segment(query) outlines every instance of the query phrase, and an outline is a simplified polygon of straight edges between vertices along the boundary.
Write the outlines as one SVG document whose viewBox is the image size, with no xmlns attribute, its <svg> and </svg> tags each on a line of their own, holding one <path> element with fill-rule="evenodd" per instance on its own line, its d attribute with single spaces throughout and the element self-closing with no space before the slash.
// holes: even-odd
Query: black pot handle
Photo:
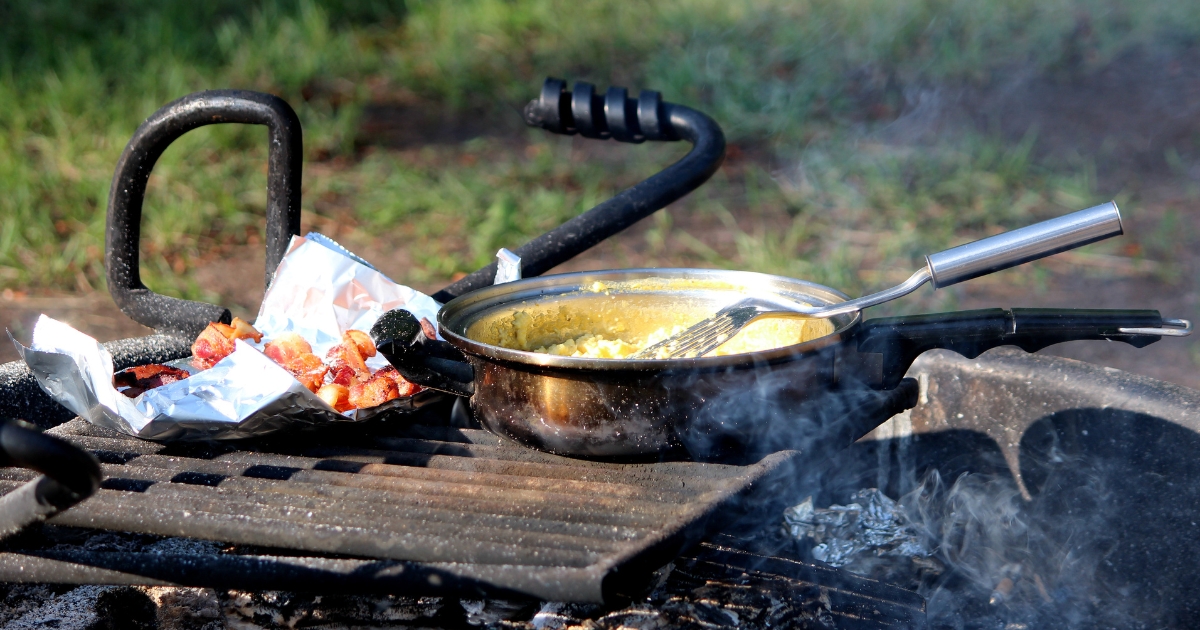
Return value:
<svg viewBox="0 0 1200 630">
<path fill-rule="evenodd" d="M 202 126 L 221 123 L 261 124 L 269 127 L 269 146 L 266 227 L 266 282 L 268 286 L 292 236 L 300 232 L 300 203 L 303 147 L 300 122 L 292 108 L 281 98 L 268 94 L 238 90 L 214 90 L 191 94 L 166 105 L 148 118 L 135 132 L 117 164 L 109 196 L 106 236 L 106 264 L 109 290 L 115 302 L 127 316 L 159 332 L 194 338 L 212 321 L 230 322 L 231 313 L 221 306 L 169 297 L 150 291 L 141 281 L 139 267 L 140 223 L 147 182 L 154 164 L 172 142 L 187 132 Z"/>
<path fill-rule="evenodd" d="M 396 309 L 383 314 L 369 332 L 378 350 L 406 379 L 421 386 L 469 398 L 474 392 L 474 371 L 461 352 L 447 342 L 435 339 L 433 324 L 422 325 L 411 312 L 401 309 Z"/>
<path fill-rule="evenodd" d="M 101 470 L 98 462 L 92 455 L 59 438 L 41 433 L 34 425 L 17 420 L 0 420 L 0 467 L 16 466 L 35 470 L 44 474 L 0 498 L 0 539 L 16 533 L 26 526 L 43 520 L 82 501 L 95 493 L 101 483 Z"/>
<path fill-rule="evenodd" d="M 1081 340 L 1100 340 L 1121 341 L 1140 348 L 1155 342 L 1163 336 L 1182 336 L 1190 333 L 1190 323 L 1185 320 L 1164 320 L 1156 310 L 1119 310 L 1085 309 L 996 308 L 943 313 L 873 319 L 864 322 L 849 341 L 854 350 L 842 358 L 839 381 L 851 381 L 859 378 L 875 386 L 890 388 L 898 384 L 914 360 L 925 351 L 938 348 L 952 350 L 970 359 L 995 346 L 1014 345 L 1030 353 L 1061 342 Z"/>
</svg>

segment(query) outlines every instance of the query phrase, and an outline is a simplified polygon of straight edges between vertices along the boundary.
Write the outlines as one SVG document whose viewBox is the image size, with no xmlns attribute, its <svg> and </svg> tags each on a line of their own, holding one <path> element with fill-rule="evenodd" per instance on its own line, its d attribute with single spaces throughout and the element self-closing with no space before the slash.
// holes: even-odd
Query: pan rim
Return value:
<svg viewBox="0 0 1200 630">
<path fill-rule="evenodd" d="M 733 280 L 744 286 L 783 286 L 793 289 L 786 294 L 793 298 L 800 297 L 823 304 L 839 303 L 850 299 L 844 293 L 824 285 L 783 276 L 746 271 L 696 268 L 634 268 L 587 271 L 545 275 L 487 287 L 458 297 L 444 305 L 438 315 L 439 331 L 444 338 L 465 353 L 485 359 L 530 367 L 585 371 L 621 371 L 708 370 L 776 363 L 813 353 L 840 342 L 862 319 L 861 311 L 834 317 L 835 329 L 832 333 L 803 343 L 752 353 L 694 358 L 636 360 L 632 359 L 603 359 L 561 356 L 506 348 L 473 340 L 465 335 L 466 328 L 481 316 L 521 300 L 570 293 L 565 287 L 575 287 L 575 291 L 598 281 L 614 282 L 661 277 L 672 279 L 703 278 Z"/>
</svg>

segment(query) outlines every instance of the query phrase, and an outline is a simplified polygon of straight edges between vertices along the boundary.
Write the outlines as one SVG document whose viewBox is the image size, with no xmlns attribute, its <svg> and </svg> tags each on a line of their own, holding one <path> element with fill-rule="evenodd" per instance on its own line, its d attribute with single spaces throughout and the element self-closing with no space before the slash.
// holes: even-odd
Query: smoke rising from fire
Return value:
<svg viewBox="0 0 1200 630">
<path fill-rule="evenodd" d="M 896 554 L 894 549 L 868 547 L 859 553 L 864 559 L 838 558 L 845 569 L 918 591 L 926 598 L 929 628 L 1135 628 L 1177 624 L 1189 598 L 1165 592 L 1181 588 L 1154 566 L 1138 562 L 1147 544 L 1168 564 L 1168 556 L 1179 549 L 1168 540 L 1139 541 L 1127 535 L 1131 525 L 1151 516 L 1129 509 L 1139 501 L 1126 488 L 1138 480 L 1123 460 L 1062 447 L 1061 430 L 1043 426 L 1031 430 L 1024 441 L 1024 477 L 1034 481 L 1032 500 L 1024 500 L 1014 477 L 1003 470 L 975 463 L 982 472 L 961 472 L 951 480 L 934 467 L 911 461 L 897 481 L 895 461 L 888 471 L 859 470 L 857 480 L 891 479 L 892 489 L 909 488 L 897 499 L 898 531 L 922 538 L 936 563 L 931 571 L 929 558 Z M 862 507 L 863 534 L 844 528 L 825 549 L 801 548 L 801 556 L 810 561 L 850 537 L 869 538 L 866 528 L 873 526 Z M 807 518 L 811 522 L 822 521 L 822 513 L 845 513 L 845 498 Z M 848 499 L 864 505 L 873 490 L 858 490 Z M 899 439 L 876 443 L 875 448 L 898 452 Z M 1176 514 L 1191 509 L 1181 505 L 1158 506 Z M 860 461 L 874 463 L 884 460 L 860 452 Z M 924 459 L 917 448 L 908 444 L 912 460 Z M 936 441 L 938 436 L 920 436 L 921 441 Z"/>
</svg>

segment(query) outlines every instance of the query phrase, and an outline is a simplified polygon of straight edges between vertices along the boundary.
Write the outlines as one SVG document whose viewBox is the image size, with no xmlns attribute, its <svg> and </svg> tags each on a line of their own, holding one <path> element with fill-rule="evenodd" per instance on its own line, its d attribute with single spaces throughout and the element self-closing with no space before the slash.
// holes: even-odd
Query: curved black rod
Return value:
<svg viewBox="0 0 1200 630">
<path fill-rule="evenodd" d="M 260 124 L 269 127 L 269 148 L 266 221 L 266 281 L 267 286 L 292 237 L 300 231 L 300 202 L 303 148 L 300 122 L 293 109 L 282 99 L 273 95 L 241 90 L 214 90 L 191 94 L 166 105 L 148 118 L 135 132 L 117 164 L 109 196 L 106 236 L 106 262 L 109 290 L 114 300 L 127 316 L 159 332 L 194 337 L 211 321 L 230 322 L 230 311 L 220 306 L 174 298 L 155 293 L 142 284 L 139 268 L 140 223 L 147 182 L 157 160 L 171 143 L 187 132 L 205 125 L 224 123 Z"/>
<path fill-rule="evenodd" d="M 0 538 L 13 534 L 27 525 L 43 520 L 88 498 L 98 490 L 102 477 L 99 462 L 90 454 L 59 438 L 43 434 L 32 425 L 16 420 L 0 421 L 0 467 L 15 466 L 32 469 L 44 474 L 0 498 Z"/>
<path fill-rule="evenodd" d="M 515 251 L 522 259 L 522 275 L 537 276 L 570 259 L 694 190 L 710 178 L 722 162 L 725 150 L 724 134 L 716 122 L 705 114 L 682 105 L 662 103 L 665 115 L 677 137 L 692 143 L 693 149 L 681 159 L 657 174 L 617 195 L 555 229 L 526 243 Z M 446 302 L 462 294 L 491 285 L 494 281 L 497 263 L 493 262 L 432 295 L 437 301 Z"/>
</svg>

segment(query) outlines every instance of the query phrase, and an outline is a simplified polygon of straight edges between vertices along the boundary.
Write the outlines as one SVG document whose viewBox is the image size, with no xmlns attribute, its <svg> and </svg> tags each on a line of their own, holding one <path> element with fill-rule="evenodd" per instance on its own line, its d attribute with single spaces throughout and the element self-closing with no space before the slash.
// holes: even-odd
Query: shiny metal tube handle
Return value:
<svg viewBox="0 0 1200 630">
<path fill-rule="evenodd" d="M 857 311 L 908 295 L 928 281 L 937 289 L 1075 248 L 1124 233 L 1116 202 L 1110 202 L 927 256 L 927 265 L 899 285 L 873 294 L 839 303 L 814 306 L 785 300 L 748 297 L 719 310 L 715 315 L 633 355 L 633 359 L 671 358 L 687 356 L 699 357 L 714 349 L 751 321 L 768 313 L 789 312 L 824 318 Z M 1121 333 L 1165 336 L 1185 336 L 1191 333 L 1191 323 L 1186 320 L 1163 320 L 1164 327 L 1149 329 L 1137 328 L 1121 329 Z"/>
<path fill-rule="evenodd" d="M 1094 207 L 980 240 L 927 256 L 926 260 L 933 288 L 937 289 L 1015 266 L 1111 237 L 1124 234 L 1119 210 L 1115 202 L 1111 201 Z"/>
</svg>

